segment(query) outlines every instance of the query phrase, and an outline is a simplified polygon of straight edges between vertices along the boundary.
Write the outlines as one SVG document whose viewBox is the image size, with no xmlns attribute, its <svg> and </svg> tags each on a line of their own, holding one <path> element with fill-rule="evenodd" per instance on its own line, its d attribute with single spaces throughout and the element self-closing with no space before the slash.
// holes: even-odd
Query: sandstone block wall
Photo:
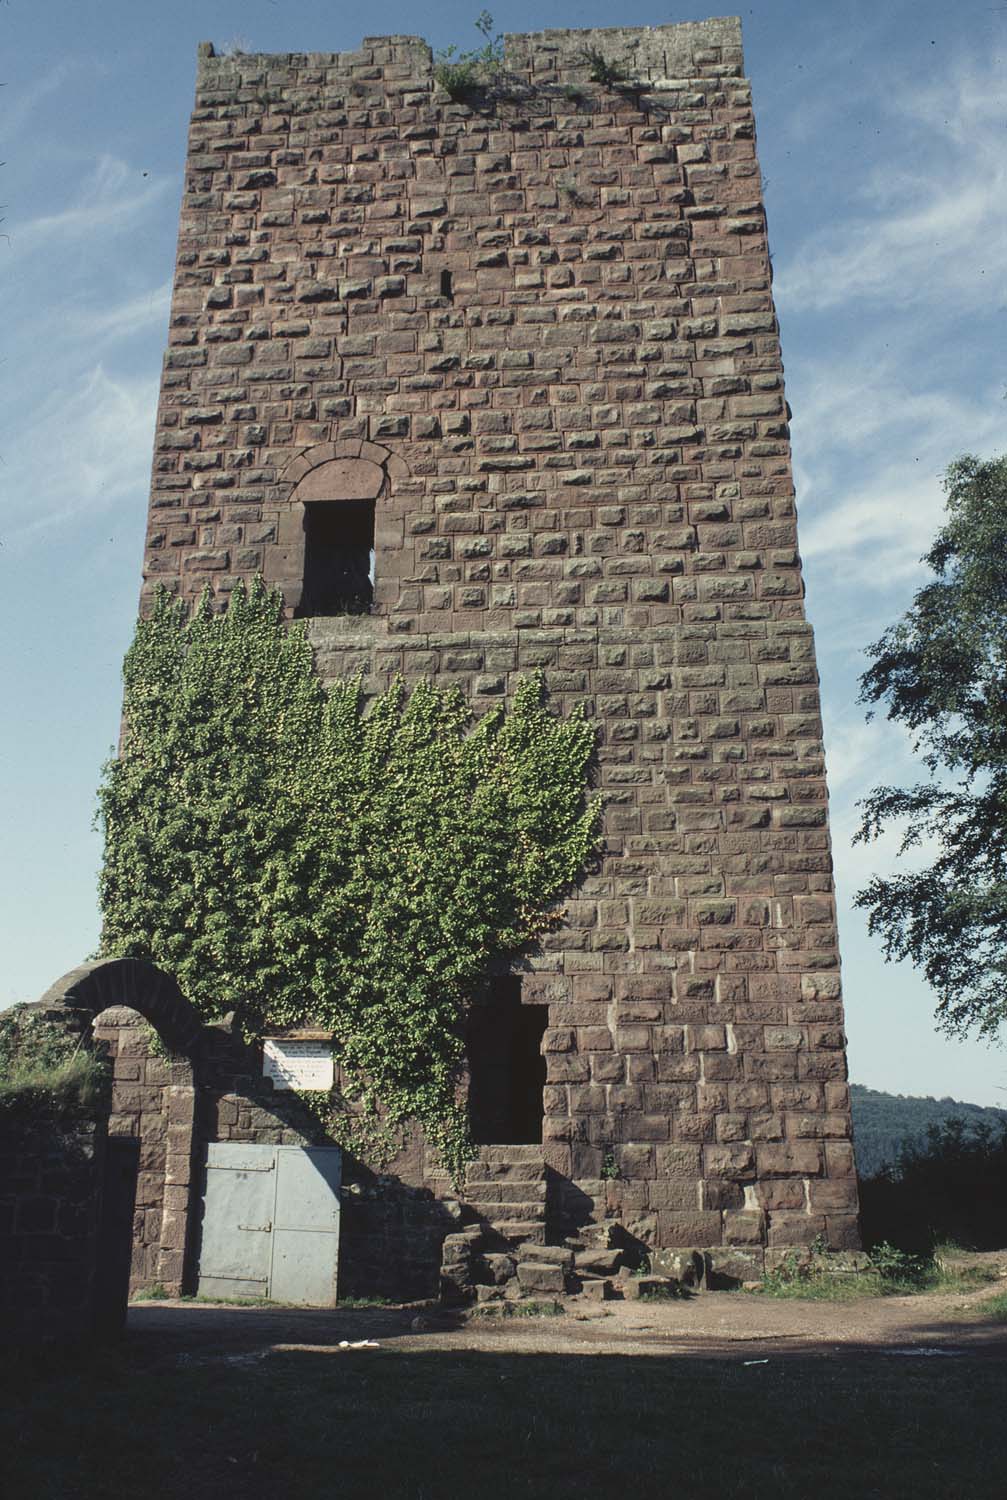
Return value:
<svg viewBox="0 0 1007 1500">
<path fill-rule="evenodd" d="M 104 1309 L 99 1296 L 99 1236 L 105 1141 L 104 1122 L 81 1120 L 69 1122 L 47 1120 L 4 1121 L 0 1129 L 0 1319 L 6 1348 L 88 1340 L 100 1331 Z"/>
<path fill-rule="evenodd" d="M 856 1203 L 814 643 L 804 612 L 783 378 L 750 97 L 736 19 L 646 29 L 540 33 L 507 38 L 507 70 L 490 95 L 457 104 L 435 85 L 429 50 L 417 37 L 367 38 L 354 53 L 219 57 L 201 47 L 155 451 L 144 588 L 226 591 L 261 571 L 297 610 L 304 578 L 304 503 L 375 497 L 374 611 L 309 622 L 319 667 L 327 677 L 360 670 L 374 687 L 396 674 L 457 682 L 478 711 L 509 691 L 520 673 L 542 667 L 558 711 L 584 701 L 600 726 L 599 783 L 607 798 L 602 864 L 568 902 L 566 923 L 527 964 L 522 998 L 550 1006 L 543 1151 L 563 1212 L 620 1218 L 651 1246 L 746 1246 L 755 1255 L 822 1236 L 837 1246 L 856 1243 Z M 588 48 L 623 66 L 633 86 L 590 83 Z"/>
<path fill-rule="evenodd" d="M 112 1067 L 113 1085 L 108 1134 L 136 1141 L 137 1165 L 129 1288 L 131 1294 L 157 1286 L 176 1296 L 182 1291 L 186 1276 L 186 1255 L 192 1182 L 196 1101 L 192 1066 L 188 1059 L 154 1047 L 156 1034 L 140 1014 L 123 1005 L 103 1010 L 95 1020 L 94 1039 L 104 1047 Z"/>
</svg>

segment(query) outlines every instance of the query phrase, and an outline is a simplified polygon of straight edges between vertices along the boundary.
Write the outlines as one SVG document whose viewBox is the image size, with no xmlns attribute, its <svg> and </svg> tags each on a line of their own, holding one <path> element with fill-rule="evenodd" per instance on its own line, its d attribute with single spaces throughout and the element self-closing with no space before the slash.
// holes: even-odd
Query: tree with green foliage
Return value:
<svg viewBox="0 0 1007 1500">
<path fill-rule="evenodd" d="M 240 586 L 222 615 L 205 598 L 192 615 L 163 591 L 137 630 L 124 664 L 124 738 L 120 756 L 108 764 L 99 797 L 106 852 L 100 884 L 104 954 L 147 958 L 175 974 L 192 1003 L 207 1019 L 233 1011 L 246 1036 L 307 1022 L 330 1028 L 349 1095 L 393 1128 L 418 1119 L 455 1170 L 467 1151 L 466 1112 L 456 1090 L 466 1005 L 491 962 L 519 954 L 556 920 L 555 903 L 583 872 L 596 843 L 600 805 L 586 797 L 586 777 L 596 735 L 580 710 L 561 721 L 546 709 L 541 678 L 522 680 L 508 708 L 492 710 L 475 722 L 457 690 L 396 683 L 366 706 L 360 680 L 321 686 L 303 626 L 284 627 L 281 601 L 257 581 L 248 593 Z"/>
<path fill-rule="evenodd" d="M 1007 1171 L 1007 1120 L 950 1118 L 929 1125 L 923 1137 L 905 1141 L 894 1162 L 860 1181 L 861 1219 L 866 1245 L 886 1239 L 905 1250 L 928 1253 L 943 1242 L 973 1249 L 998 1249 L 1007 1243 L 1007 1200 L 1002 1189 Z"/>
<path fill-rule="evenodd" d="M 888 718 L 909 728 L 929 778 L 912 787 L 877 786 L 863 802 L 858 841 L 872 841 L 891 823 L 902 825 L 901 852 L 934 846 L 937 855 L 925 868 L 874 877 L 855 899 L 869 914 L 869 930 L 882 936 L 886 958 L 910 958 L 936 992 L 938 1024 L 950 1034 L 996 1036 L 1007 1014 L 1007 456 L 987 461 L 966 455 L 952 463 L 945 476 L 946 520 L 924 560 L 935 576 L 916 594 L 910 609 L 868 650 L 873 663 L 861 678 L 861 702 L 885 706 Z"/>
</svg>

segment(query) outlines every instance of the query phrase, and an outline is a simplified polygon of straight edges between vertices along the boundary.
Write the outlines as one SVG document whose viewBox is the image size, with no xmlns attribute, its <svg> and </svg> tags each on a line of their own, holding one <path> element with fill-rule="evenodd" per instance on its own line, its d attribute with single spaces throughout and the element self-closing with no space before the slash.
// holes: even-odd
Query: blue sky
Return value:
<svg viewBox="0 0 1007 1500">
<path fill-rule="evenodd" d="M 917 561 L 941 518 L 940 472 L 957 452 L 1007 450 L 1007 4 L 768 0 L 742 9 L 747 67 L 753 86 L 787 375 L 809 615 L 816 629 L 824 698 L 852 1078 L 873 1087 L 1007 1104 L 1007 1053 L 935 1033 L 932 996 L 911 969 L 886 965 L 849 898 L 873 870 L 892 868 L 895 844 L 852 849 L 856 801 L 876 780 L 901 781 L 915 775 L 907 738 L 883 723 L 867 726 L 855 699 L 864 646 L 907 606 L 922 577 Z M 96 947 L 95 875 L 101 851 L 92 823 L 98 772 L 117 735 L 120 665 L 135 616 L 158 373 L 165 337 L 184 149 L 199 40 L 256 51 L 351 50 L 365 34 L 420 33 L 434 46 L 475 44 L 478 2 L 427 8 L 376 0 L 365 11 L 313 0 L 178 0 L 170 6 L 103 0 L 96 6 L 9 0 L 0 5 L 1 214 L 0 265 L 0 563 L 6 632 L 0 823 L 7 835 L 0 906 L 0 1004 L 31 998 Z M 494 9 L 500 30 L 701 20 L 703 9 L 543 0 Z"/>
</svg>

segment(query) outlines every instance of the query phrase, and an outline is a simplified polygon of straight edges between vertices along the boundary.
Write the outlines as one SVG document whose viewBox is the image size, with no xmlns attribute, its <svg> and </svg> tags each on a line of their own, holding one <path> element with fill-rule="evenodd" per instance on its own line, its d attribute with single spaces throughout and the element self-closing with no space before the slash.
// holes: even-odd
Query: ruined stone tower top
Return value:
<svg viewBox="0 0 1007 1500">
<path fill-rule="evenodd" d="M 740 76 L 743 65 L 740 17 L 732 16 L 646 27 L 618 27 L 544 30 L 539 32 L 508 34 L 504 37 L 504 66 L 515 75 L 532 75 L 542 83 L 573 71 L 583 78 L 586 54 L 594 49 L 622 69 L 628 79 L 650 83 L 713 76 Z M 408 65 L 417 81 L 433 71 L 432 51 L 422 37 L 411 35 L 364 37 L 359 50 L 341 53 L 268 54 L 270 62 L 354 69 L 381 67 L 393 54 L 395 63 Z M 239 67 L 262 55 L 239 52 L 218 56 L 211 42 L 200 43 L 198 50 L 199 67 Z"/>
</svg>

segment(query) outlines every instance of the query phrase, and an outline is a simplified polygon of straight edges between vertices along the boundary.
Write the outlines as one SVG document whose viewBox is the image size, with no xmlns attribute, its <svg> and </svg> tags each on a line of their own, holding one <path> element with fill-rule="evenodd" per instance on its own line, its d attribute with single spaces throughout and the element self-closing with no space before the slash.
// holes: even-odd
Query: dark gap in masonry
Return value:
<svg viewBox="0 0 1007 1500">
<path fill-rule="evenodd" d="M 541 1051 L 541 1041 L 548 1022 L 548 1006 L 521 1004 L 519 978 L 509 976 L 493 980 L 488 1002 L 473 1005 L 468 1022 L 467 1049 L 470 1076 L 469 1101 L 471 1127 L 475 1144 L 538 1144 L 542 1142 L 543 1094 L 546 1078 L 546 1063 Z"/>
</svg>

